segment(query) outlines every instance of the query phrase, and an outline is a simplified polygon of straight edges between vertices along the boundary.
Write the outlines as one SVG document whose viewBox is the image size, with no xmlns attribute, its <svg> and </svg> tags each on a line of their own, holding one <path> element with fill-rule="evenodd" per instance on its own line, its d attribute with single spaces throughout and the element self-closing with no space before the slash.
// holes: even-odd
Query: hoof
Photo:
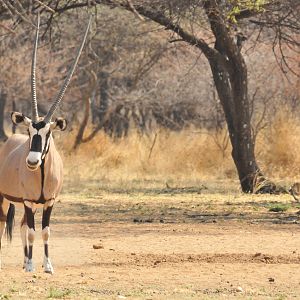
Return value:
<svg viewBox="0 0 300 300">
<path fill-rule="evenodd" d="M 28 272 L 34 272 L 35 270 L 34 265 L 32 260 L 31 259 L 29 260 L 25 263 L 25 271 Z"/>
<path fill-rule="evenodd" d="M 44 261 L 43 265 L 44 269 L 44 272 L 49 274 L 53 274 L 54 272 L 54 270 L 52 266 L 51 262 L 49 258 L 45 258 Z"/>
<path fill-rule="evenodd" d="M 23 265 L 23 269 L 26 269 L 27 261 L 28 263 L 28 259 L 26 256 L 24 259 Z"/>
</svg>

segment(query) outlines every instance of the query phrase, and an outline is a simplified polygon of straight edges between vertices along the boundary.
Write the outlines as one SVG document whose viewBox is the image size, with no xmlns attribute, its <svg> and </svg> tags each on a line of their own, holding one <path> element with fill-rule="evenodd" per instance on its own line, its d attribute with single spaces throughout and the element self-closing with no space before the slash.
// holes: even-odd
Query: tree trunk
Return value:
<svg viewBox="0 0 300 300">
<path fill-rule="evenodd" d="M 238 173 L 241 186 L 243 192 L 255 192 L 265 190 L 269 192 L 274 188 L 274 184 L 266 181 L 267 186 L 262 186 L 260 190 L 256 187 L 258 175 L 263 177 L 256 162 L 254 148 L 254 140 L 252 135 L 248 95 L 248 86 L 247 67 L 241 52 L 241 47 L 237 45 L 231 33 L 224 20 L 217 0 L 209 0 L 205 2 L 205 8 L 215 39 L 215 48 L 219 55 L 211 56 L 207 56 L 212 72 L 219 98 L 223 108 L 228 128 L 230 139 L 232 146 L 232 156 Z"/>
<path fill-rule="evenodd" d="M 85 107 L 85 111 L 83 120 L 81 124 L 78 132 L 73 146 L 73 150 L 76 150 L 82 142 L 84 134 L 84 132 L 87 126 L 89 118 L 91 105 L 91 102 L 89 97 L 87 97 L 83 100 Z"/>
<path fill-rule="evenodd" d="M 99 108 L 95 109 L 95 107 L 93 107 L 92 112 L 93 116 L 92 117 L 94 121 L 93 120 L 93 124 L 97 118 L 98 125 L 93 129 L 93 130 L 90 134 L 90 135 L 83 139 L 82 142 L 84 143 L 88 142 L 94 138 L 97 134 L 103 127 L 106 119 L 106 115 L 108 110 L 109 105 L 108 86 L 109 73 L 104 71 L 102 71 L 98 74 L 99 78 L 99 82 L 100 100 Z M 92 104 L 95 105 L 95 103 Z"/>
<path fill-rule="evenodd" d="M 230 139 L 232 146 L 232 157 L 236 166 L 243 192 L 253 192 L 254 186 L 254 180 L 259 171 L 255 158 L 253 138 L 251 131 L 251 126 L 249 112 L 249 106 L 247 94 L 247 82 L 246 84 L 241 81 L 234 85 L 227 72 L 219 67 L 221 66 L 213 61 L 210 64 L 219 98 L 223 108 L 228 128 Z"/>
<path fill-rule="evenodd" d="M 8 138 L 7 137 L 4 130 L 4 114 L 7 97 L 7 95 L 2 89 L 0 92 L 0 141 L 4 141 Z"/>
</svg>

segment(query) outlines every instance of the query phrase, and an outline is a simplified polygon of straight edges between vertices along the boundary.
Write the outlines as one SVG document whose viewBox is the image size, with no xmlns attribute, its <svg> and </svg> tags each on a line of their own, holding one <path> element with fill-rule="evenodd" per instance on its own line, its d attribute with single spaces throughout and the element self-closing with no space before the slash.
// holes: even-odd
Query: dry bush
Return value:
<svg viewBox="0 0 300 300">
<path fill-rule="evenodd" d="M 201 131 L 190 128 L 178 132 L 174 132 L 162 129 L 149 136 L 142 135 L 132 130 L 127 137 L 117 140 L 109 138 L 104 132 L 100 132 L 92 141 L 81 145 L 75 153 L 71 149 L 75 135 L 75 130 L 68 135 L 58 136 L 58 144 L 65 156 L 66 175 L 73 180 L 115 181 L 150 180 L 164 182 L 192 182 L 237 179 L 237 174 L 231 156 L 231 149 L 230 144 L 225 150 L 220 149 L 219 144 L 224 138 L 225 130 L 216 132 L 212 130 Z M 259 166 L 269 178 L 287 183 L 299 180 L 300 168 L 299 138 L 300 134 L 300 123 L 296 118 L 292 118 L 288 108 L 277 113 L 271 125 L 260 132 L 257 139 L 256 150 Z"/>
<path fill-rule="evenodd" d="M 226 152 L 225 159 L 215 142 L 216 137 L 207 132 L 199 134 L 190 129 L 179 132 L 171 132 L 164 130 L 160 130 L 156 135 L 148 136 L 142 136 L 136 132 L 131 132 L 128 137 L 115 141 L 102 132 L 99 133 L 97 137 L 90 142 L 82 145 L 75 153 L 70 151 L 70 146 L 73 142 L 74 136 L 69 136 L 66 138 L 59 138 L 58 143 L 61 150 L 67 150 L 65 156 L 66 173 L 68 177 L 78 180 L 133 180 L 137 179 L 142 180 L 160 180 L 164 181 L 173 180 L 198 180 L 232 178 L 236 177 L 234 165 L 231 159 L 229 150 Z"/>
<path fill-rule="evenodd" d="M 281 109 L 275 116 L 271 126 L 265 129 L 259 136 L 257 146 L 258 159 L 261 167 L 269 177 L 291 180 L 295 180 L 299 179 L 300 171 L 300 154 L 299 150 L 300 142 L 299 135 L 300 137 L 300 123 L 298 118 L 292 118 L 292 112 L 288 109 Z"/>
</svg>

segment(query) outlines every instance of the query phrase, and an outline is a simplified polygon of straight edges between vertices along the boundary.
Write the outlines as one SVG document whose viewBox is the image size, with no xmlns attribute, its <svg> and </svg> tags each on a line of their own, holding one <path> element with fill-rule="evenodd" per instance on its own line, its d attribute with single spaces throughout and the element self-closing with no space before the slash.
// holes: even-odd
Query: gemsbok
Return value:
<svg viewBox="0 0 300 300">
<path fill-rule="evenodd" d="M 11 117 L 13 123 L 17 125 L 24 125 L 27 129 L 28 135 L 15 134 L 9 138 L 3 146 L 0 152 L 0 252 L 1 250 L 1 242 L 6 226 L 6 231 L 9 238 L 12 239 L 12 230 L 16 203 L 24 207 L 24 215 L 21 222 L 21 236 L 24 254 L 24 263 L 23 268 L 28 272 L 34 271 L 34 266 L 32 258 L 33 254 L 33 246 L 35 235 L 35 223 L 34 218 L 37 208 L 43 207 L 42 224 L 42 235 L 44 246 L 44 257 L 43 266 L 46 273 L 53 273 L 53 268 L 49 258 L 48 243 L 50 232 L 49 226 L 51 213 L 55 200 L 59 193 L 62 187 L 63 175 L 63 165 L 61 157 L 56 149 L 52 135 L 53 130 L 65 130 L 67 123 L 63 118 L 57 118 L 52 122 L 53 116 L 61 101 L 75 69 L 87 37 L 91 21 L 90 17 L 80 48 L 79 46 L 77 55 L 66 77 L 62 87 L 50 109 L 45 117 L 39 117 L 37 105 L 36 80 L 36 59 L 39 31 L 39 15 L 37 21 L 37 27 L 32 60 L 31 77 L 32 103 L 32 119 L 29 118 L 18 112 L 12 112 Z"/>
</svg>

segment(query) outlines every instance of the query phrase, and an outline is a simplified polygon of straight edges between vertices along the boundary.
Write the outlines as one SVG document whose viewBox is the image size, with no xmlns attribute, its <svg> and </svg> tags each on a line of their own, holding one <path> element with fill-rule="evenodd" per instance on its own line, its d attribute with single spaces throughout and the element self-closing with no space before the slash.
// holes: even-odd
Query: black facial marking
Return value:
<svg viewBox="0 0 300 300">
<path fill-rule="evenodd" d="M 42 152 L 42 139 L 40 135 L 36 134 L 32 137 L 30 151 L 37 152 Z"/>
<path fill-rule="evenodd" d="M 15 115 L 15 119 L 16 123 L 20 123 L 24 121 L 24 115 Z"/>
<path fill-rule="evenodd" d="M 42 156 L 44 156 L 48 153 L 49 149 L 50 145 L 49 147 L 48 141 L 51 133 L 50 129 L 49 131 L 46 135 L 45 148 L 43 150 Z"/>
<path fill-rule="evenodd" d="M 48 141 L 51 134 L 51 131 L 49 130 L 46 135 L 44 149 L 42 147 L 42 139 L 38 132 L 37 134 L 36 134 L 32 136 L 31 141 L 30 151 L 43 153 L 42 154 L 42 160 L 44 159 L 49 150 L 49 145 Z M 32 127 L 36 129 L 38 131 L 46 126 L 46 122 L 42 121 L 37 123 L 32 123 Z M 30 135 L 29 129 L 28 131 L 29 135 Z"/>
<path fill-rule="evenodd" d="M 67 121 L 66 120 L 61 118 L 57 118 L 56 121 L 57 126 L 62 130 L 65 130 L 67 126 L 65 125 L 67 125 Z"/>
<path fill-rule="evenodd" d="M 36 128 L 34 129 L 39 130 L 45 127 L 46 125 L 47 124 L 43 121 L 36 123 L 32 123 L 33 128 Z"/>
</svg>

